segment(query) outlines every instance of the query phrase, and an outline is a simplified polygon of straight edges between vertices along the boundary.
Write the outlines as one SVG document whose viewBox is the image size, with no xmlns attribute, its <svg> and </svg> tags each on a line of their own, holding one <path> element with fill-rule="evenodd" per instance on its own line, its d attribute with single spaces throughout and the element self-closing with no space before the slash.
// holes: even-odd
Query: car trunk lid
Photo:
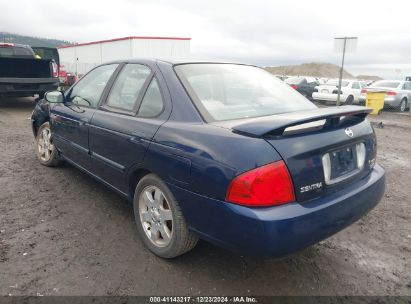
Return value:
<svg viewBox="0 0 411 304">
<path fill-rule="evenodd" d="M 371 110 L 365 107 L 349 106 L 326 108 L 295 112 L 238 121 L 218 122 L 213 124 L 232 129 L 232 131 L 243 135 L 264 138 L 280 154 L 286 163 L 292 177 L 297 201 L 302 203 L 328 193 L 340 190 L 369 173 L 375 161 L 376 144 L 374 132 L 366 117 Z M 364 145 L 365 153 L 364 166 L 360 169 L 356 168 L 358 161 L 358 146 Z M 324 158 L 327 154 L 329 158 L 329 179 L 327 182 L 324 167 Z"/>
</svg>

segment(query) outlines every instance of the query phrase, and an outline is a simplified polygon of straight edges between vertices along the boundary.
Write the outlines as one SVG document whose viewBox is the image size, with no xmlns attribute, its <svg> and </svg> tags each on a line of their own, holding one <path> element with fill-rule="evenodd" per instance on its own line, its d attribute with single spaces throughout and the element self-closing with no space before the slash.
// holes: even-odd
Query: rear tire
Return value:
<svg viewBox="0 0 411 304">
<path fill-rule="evenodd" d="M 164 258 L 173 258 L 183 254 L 194 248 L 198 241 L 198 237 L 189 231 L 184 217 L 178 203 L 165 183 L 158 177 L 154 174 L 148 174 L 140 180 L 136 188 L 133 202 L 135 219 L 139 235 L 146 247 L 157 256 Z"/>
<path fill-rule="evenodd" d="M 49 122 L 44 122 L 37 131 L 37 135 L 35 141 L 35 145 L 37 158 L 42 165 L 50 167 L 55 167 L 61 165 L 62 161 L 59 156 L 58 152 L 53 143 L 51 135 L 51 131 Z"/>
<path fill-rule="evenodd" d="M 350 105 L 354 104 L 353 103 L 354 97 L 351 95 L 347 97 L 345 104 Z"/>
</svg>

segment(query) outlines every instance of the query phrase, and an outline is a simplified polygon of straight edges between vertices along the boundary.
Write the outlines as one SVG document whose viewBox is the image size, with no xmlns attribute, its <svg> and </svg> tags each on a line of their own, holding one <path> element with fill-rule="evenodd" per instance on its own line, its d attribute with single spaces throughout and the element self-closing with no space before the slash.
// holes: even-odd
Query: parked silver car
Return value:
<svg viewBox="0 0 411 304">
<path fill-rule="evenodd" d="M 393 108 L 398 110 L 402 112 L 406 110 L 409 106 L 411 101 L 411 81 L 403 81 L 385 80 L 381 80 L 375 82 L 366 88 L 361 91 L 360 102 L 361 104 L 365 104 L 366 96 L 367 92 L 386 92 L 384 103 L 384 108 Z"/>
</svg>

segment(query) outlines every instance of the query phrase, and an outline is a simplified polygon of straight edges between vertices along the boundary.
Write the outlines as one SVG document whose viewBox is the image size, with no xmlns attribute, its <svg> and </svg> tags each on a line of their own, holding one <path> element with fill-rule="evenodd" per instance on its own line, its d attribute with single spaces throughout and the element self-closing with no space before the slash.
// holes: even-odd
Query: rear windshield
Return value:
<svg viewBox="0 0 411 304">
<path fill-rule="evenodd" d="M 378 81 L 374 83 L 370 86 L 375 87 L 380 87 L 397 88 L 400 84 L 400 82 L 394 82 L 382 81 Z"/>
<path fill-rule="evenodd" d="M 32 58 L 34 57 L 32 53 L 29 49 L 20 47 L 4 47 L 0 46 L 0 57 L 19 57 L 28 58 L 26 57 Z"/>
<path fill-rule="evenodd" d="M 299 93 L 271 74 L 259 68 L 245 65 L 227 64 L 186 64 L 175 66 L 175 70 L 191 98 L 206 121 L 218 121 L 265 116 L 270 115 L 305 110 L 317 108 L 316 106 L 305 98 Z"/>
</svg>

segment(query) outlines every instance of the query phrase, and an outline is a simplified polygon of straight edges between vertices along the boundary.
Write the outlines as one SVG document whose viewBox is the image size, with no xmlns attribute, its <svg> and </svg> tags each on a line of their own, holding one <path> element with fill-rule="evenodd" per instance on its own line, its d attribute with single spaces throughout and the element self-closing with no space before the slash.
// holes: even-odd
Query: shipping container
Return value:
<svg viewBox="0 0 411 304">
<path fill-rule="evenodd" d="M 150 37 L 132 36 L 126 37 L 64 46 L 58 48 L 61 64 L 63 64 L 68 72 L 74 73 L 80 76 L 99 64 L 110 61 L 123 59 L 149 57 L 190 57 L 190 44 L 191 38 L 171 37 Z"/>
</svg>

